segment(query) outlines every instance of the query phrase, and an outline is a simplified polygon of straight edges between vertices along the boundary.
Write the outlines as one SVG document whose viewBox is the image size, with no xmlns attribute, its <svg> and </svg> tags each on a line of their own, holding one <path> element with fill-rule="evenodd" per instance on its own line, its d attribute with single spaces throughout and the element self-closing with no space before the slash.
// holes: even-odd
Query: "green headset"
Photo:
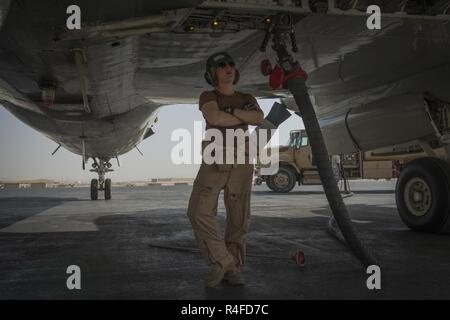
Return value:
<svg viewBox="0 0 450 320">
<path fill-rule="evenodd" d="M 220 52 L 212 55 L 207 59 L 206 66 L 206 71 L 204 75 L 206 82 L 212 86 L 216 85 L 214 78 L 215 78 L 214 74 L 217 67 L 220 63 L 225 62 L 229 63 L 230 62 L 234 63 L 233 59 L 228 53 L 224 52 Z M 237 84 L 239 80 L 240 76 L 239 70 L 235 69 L 235 78 L 233 84 Z"/>
</svg>

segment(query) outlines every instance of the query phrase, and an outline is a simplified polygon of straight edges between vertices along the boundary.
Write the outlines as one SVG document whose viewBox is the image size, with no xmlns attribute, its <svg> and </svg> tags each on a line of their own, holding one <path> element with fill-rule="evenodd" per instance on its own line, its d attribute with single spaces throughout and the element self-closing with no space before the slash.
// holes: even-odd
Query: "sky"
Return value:
<svg viewBox="0 0 450 320">
<path fill-rule="evenodd" d="M 0 105 L 0 181 L 9 180 L 50 179 L 62 182 L 87 181 L 97 176 L 89 171 L 90 163 L 84 172 L 81 167 L 81 157 L 61 148 L 53 157 L 51 153 L 56 149 L 57 144 L 17 119 Z M 200 165 L 176 165 L 171 162 L 171 150 L 178 144 L 179 140 L 171 141 L 172 131 L 181 128 L 188 130 L 193 136 L 194 121 L 204 121 L 201 113 L 198 109 L 198 105 L 184 105 L 164 106 L 160 109 L 157 123 L 154 127 L 156 134 L 141 143 L 138 147 L 144 153 L 143 157 L 137 150 L 133 150 L 128 153 L 119 157 L 121 165 L 118 169 L 116 161 L 112 161 L 114 172 L 107 175 L 115 181 L 147 181 L 153 178 L 194 178 Z M 280 144 L 285 144 L 288 140 L 290 130 L 305 128 L 300 117 L 293 115 L 279 127 Z M 258 101 L 266 116 L 273 103 L 278 100 L 266 99 Z M 196 137 L 200 141 L 201 137 Z"/>
</svg>

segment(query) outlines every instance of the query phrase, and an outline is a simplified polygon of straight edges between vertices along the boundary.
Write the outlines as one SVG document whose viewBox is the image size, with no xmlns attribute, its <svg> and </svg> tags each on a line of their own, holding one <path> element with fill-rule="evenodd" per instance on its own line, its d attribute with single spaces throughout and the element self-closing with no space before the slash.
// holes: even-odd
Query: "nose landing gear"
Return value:
<svg viewBox="0 0 450 320">
<path fill-rule="evenodd" d="M 104 191 L 105 200 L 111 200 L 111 194 L 112 184 L 111 179 L 105 179 L 105 174 L 109 172 L 113 172 L 112 166 L 108 159 L 98 159 L 98 160 L 94 158 L 94 163 L 92 164 L 92 168 L 89 172 L 94 172 L 98 174 L 99 178 L 91 180 L 91 200 L 97 200 L 99 191 Z"/>
</svg>

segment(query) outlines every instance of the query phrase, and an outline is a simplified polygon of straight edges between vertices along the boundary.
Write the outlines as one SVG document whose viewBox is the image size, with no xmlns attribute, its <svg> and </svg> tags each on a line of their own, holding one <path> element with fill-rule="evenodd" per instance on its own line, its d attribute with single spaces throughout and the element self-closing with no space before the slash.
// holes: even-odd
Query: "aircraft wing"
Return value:
<svg viewBox="0 0 450 320">
<path fill-rule="evenodd" d="M 275 55 L 270 49 L 265 52 L 259 50 L 267 28 L 266 19 L 280 12 L 290 12 L 295 20 L 294 26 L 299 50 L 294 55 L 309 74 L 308 85 L 319 117 L 326 120 L 323 125 L 341 119 L 340 126 L 345 125 L 345 116 L 349 110 L 408 93 L 429 93 L 438 101 L 450 101 L 448 85 L 448 65 L 450 54 L 448 1 L 419 2 L 415 1 L 376 1 L 383 14 L 381 30 L 368 30 L 367 25 L 367 3 L 363 1 L 207 1 L 191 0 L 166 2 L 160 1 L 73 1 L 4 1 L 0 2 L 0 64 L 2 71 L 0 78 L 0 102 L 22 120 L 74 152 L 81 153 L 85 139 L 90 156 L 112 157 L 129 151 L 147 135 L 160 106 L 177 103 L 196 103 L 200 93 L 210 88 L 203 79 L 206 58 L 213 52 L 227 51 L 234 56 L 241 74 L 240 89 L 261 97 L 290 97 L 286 90 L 273 91 L 260 72 L 260 60 L 268 59 L 275 63 Z M 81 10 L 81 29 L 68 30 L 71 14 L 67 11 L 73 4 Z M 355 145 L 346 132 L 346 146 Z"/>
</svg>

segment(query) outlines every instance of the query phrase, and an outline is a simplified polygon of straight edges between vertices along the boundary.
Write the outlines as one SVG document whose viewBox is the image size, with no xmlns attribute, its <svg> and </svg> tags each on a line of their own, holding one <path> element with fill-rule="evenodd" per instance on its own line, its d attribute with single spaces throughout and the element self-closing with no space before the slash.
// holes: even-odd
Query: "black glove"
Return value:
<svg viewBox="0 0 450 320">
<path fill-rule="evenodd" d="M 223 112 L 230 114 L 233 114 L 233 108 L 229 106 L 227 108 L 226 106 L 223 110 Z"/>
<path fill-rule="evenodd" d="M 244 105 L 243 108 L 244 110 L 248 111 L 257 110 L 257 106 L 253 103 L 248 103 Z"/>
</svg>

